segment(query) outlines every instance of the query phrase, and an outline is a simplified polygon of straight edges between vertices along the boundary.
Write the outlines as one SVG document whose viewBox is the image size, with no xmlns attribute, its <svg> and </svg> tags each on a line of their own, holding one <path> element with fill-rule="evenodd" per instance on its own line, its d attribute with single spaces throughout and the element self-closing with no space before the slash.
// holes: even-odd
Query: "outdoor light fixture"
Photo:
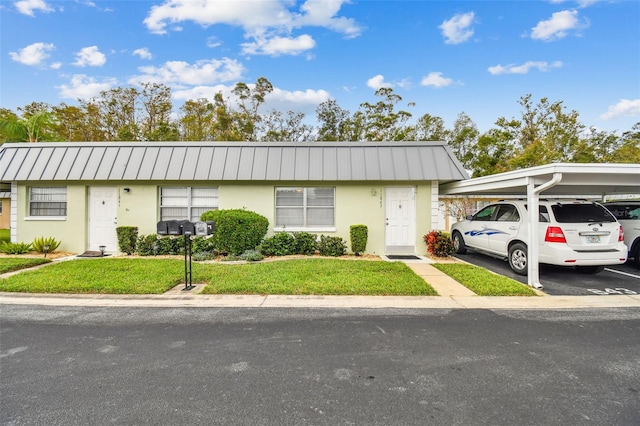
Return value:
<svg viewBox="0 0 640 426">
<path fill-rule="evenodd" d="M 100 245 L 99 248 L 102 258 L 103 257 L 105 252 L 106 246 L 104 245 Z"/>
<path fill-rule="evenodd" d="M 48 253 L 50 249 L 50 245 L 48 244 L 46 244 L 43 246 L 44 256 L 46 258 Z"/>
<path fill-rule="evenodd" d="M 122 190 L 124 190 L 124 192 L 128 193 L 130 192 L 130 188 L 128 187 L 126 187 Z"/>
<path fill-rule="evenodd" d="M 158 248 L 158 243 L 154 243 L 152 247 L 154 255 L 155 257 L 157 254 L 158 250 L 159 246 Z"/>
</svg>

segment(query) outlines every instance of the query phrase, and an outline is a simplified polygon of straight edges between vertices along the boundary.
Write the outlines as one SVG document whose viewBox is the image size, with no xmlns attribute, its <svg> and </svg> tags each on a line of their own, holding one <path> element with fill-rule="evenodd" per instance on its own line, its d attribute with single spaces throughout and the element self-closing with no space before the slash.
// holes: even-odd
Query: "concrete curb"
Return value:
<svg viewBox="0 0 640 426">
<path fill-rule="evenodd" d="M 11 293 L 0 293 L 0 304 L 15 305 L 68 306 L 101 307 L 147 307 L 164 308 L 168 307 L 185 308 L 190 307 L 199 308 L 217 307 L 240 308 L 355 308 L 376 309 L 387 308 L 410 309 L 522 309 L 567 309 L 640 307 L 640 295 L 582 296 L 518 297 L 508 297 L 454 296 L 450 297 L 434 296 L 320 296 L 262 295 L 209 295 L 187 294 L 139 295 L 54 295 Z"/>
</svg>

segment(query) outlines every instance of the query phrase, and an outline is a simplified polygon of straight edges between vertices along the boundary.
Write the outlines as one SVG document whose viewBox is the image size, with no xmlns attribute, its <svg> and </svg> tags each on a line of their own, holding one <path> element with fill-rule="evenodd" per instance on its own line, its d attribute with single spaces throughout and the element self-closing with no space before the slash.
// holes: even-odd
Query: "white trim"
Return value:
<svg viewBox="0 0 640 426">
<path fill-rule="evenodd" d="M 16 244 L 17 240 L 17 232 L 18 210 L 18 197 L 17 199 L 18 186 L 16 181 L 11 181 L 11 195 L 10 218 L 10 241 Z"/>
</svg>

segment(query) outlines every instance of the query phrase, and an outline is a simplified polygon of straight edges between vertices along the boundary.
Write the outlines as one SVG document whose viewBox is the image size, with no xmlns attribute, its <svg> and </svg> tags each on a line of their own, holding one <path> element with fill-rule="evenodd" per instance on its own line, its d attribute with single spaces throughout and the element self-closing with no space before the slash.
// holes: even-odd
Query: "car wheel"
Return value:
<svg viewBox="0 0 640 426">
<path fill-rule="evenodd" d="M 528 270 L 527 261 L 528 263 L 527 249 L 526 245 L 522 243 L 514 243 L 509 249 L 508 258 L 509 264 L 511 268 L 516 274 L 523 275 L 527 275 Z"/>
<path fill-rule="evenodd" d="M 453 246 L 455 254 L 462 254 L 466 253 L 466 245 L 462 236 L 459 231 L 454 231 L 452 235 Z"/>
<path fill-rule="evenodd" d="M 595 274 L 603 271 L 605 267 L 603 266 L 576 266 L 576 271 L 580 273 L 589 274 Z"/>
</svg>

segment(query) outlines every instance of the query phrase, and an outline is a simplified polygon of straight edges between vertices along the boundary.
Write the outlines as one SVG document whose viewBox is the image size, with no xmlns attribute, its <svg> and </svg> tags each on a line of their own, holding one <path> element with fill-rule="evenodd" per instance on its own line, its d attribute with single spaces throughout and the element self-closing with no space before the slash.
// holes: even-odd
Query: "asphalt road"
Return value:
<svg viewBox="0 0 640 426">
<path fill-rule="evenodd" d="M 422 425 L 426 424 L 523 425 L 640 425 L 640 313 L 639 309 L 560 311 L 292 309 L 208 309 L 41 307 L 4 305 L 0 311 L 0 422 L 4 425 L 171 424 L 278 425 Z"/>
<path fill-rule="evenodd" d="M 540 265 L 540 282 L 544 287 L 543 291 L 550 295 L 570 295 L 574 296 L 589 295 L 640 294 L 640 270 L 631 264 L 631 261 L 625 264 L 607 267 L 604 271 L 596 274 L 585 274 L 576 272 L 572 267 L 558 267 L 550 265 Z M 492 271 L 502 275 L 510 277 L 527 284 L 527 277 L 515 274 L 510 268 L 507 261 L 469 250 L 465 255 L 453 255 L 457 258 Z"/>
</svg>

